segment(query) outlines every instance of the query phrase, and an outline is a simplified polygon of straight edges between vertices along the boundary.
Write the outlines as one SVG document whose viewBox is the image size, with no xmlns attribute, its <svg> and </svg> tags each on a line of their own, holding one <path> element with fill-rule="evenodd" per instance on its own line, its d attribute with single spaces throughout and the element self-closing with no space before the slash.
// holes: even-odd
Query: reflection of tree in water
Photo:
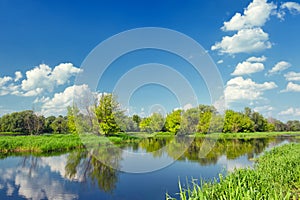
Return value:
<svg viewBox="0 0 300 200">
<path fill-rule="evenodd" d="M 120 151 L 116 148 L 107 146 L 87 151 L 77 151 L 71 152 L 67 159 L 67 163 L 65 167 L 66 173 L 66 177 L 73 178 L 79 174 L 81 180 L 86 181 L 89 177 L 92 182 L 97 184 L 100 189 L 106 192 L 113 191 L 115 188 L 115 184 L 117 183 L 118 177 L 119 162 L 121 157 Z"/>
<path fill-rule="evenodd" d="M 278 139 L 272 138 L 244 139 L 219 139 L 214 142 L 213 141 L 214 145 L 210 151 L 204 156 L 200 153 L 205 141 L 210 139 L 195 138 L 193 142 L 187 141 L 191 138 L 183 137 L 176 137 L 171 139 L 169 138 L 162 138 L 158 139 L 152 138 L 148 138 L 140 142 L 139 146 L 143 149 L 155 156 L 160 156 L 163 152 L 158 150 L 164 147 L 166 147 L 165 151 L 167 152 L 169 156 L 175 159 L 182 160 L 187 160 L 198 162 L 202 165 L 216 164 L 220 157 L 224 155 L 229 159 L 235 159 L 246 154 L 250 160 L 252 158 L 257 154 L 262 153 L 267 146 L 273 141 L 275 145 L 283 141 L 283 139 L 277 138 Z M 178 158 L 179 153 L 182 149 L 186 149 L 182 155 Z M 188 147 L 185 145 L 189 145 Z"/>
</svg>

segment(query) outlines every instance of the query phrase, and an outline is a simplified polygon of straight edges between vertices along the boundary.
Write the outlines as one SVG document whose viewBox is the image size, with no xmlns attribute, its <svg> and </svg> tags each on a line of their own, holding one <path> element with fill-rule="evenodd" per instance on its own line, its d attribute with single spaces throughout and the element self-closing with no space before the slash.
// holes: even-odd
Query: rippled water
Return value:
<svg viewBox="0 0 300 200">
<path fill-rule="evenodd" d="M 176 148 L 167 148 L 162 151 L 156 151 L 172 142 L 176 146 L 182 143 L 180 140 L 175 141 L 169 138 L 161 139 L 156 139 L 148 138 L 138 143 L 126 145 L 122 154 L 114 157 L 114 168 L 109 167 L 98 160 L 88 151 L 75 151 L 58 155 L 0 155 L 0 199 L 61 199 L 65 200 L 72 199 L 152 199 L 165 199 L 166 192 L 174 197 L 178 197 L 176 193 L 178 192 L 178 181 L 185 183 L 188 178 L 188 182 L 193 178 L 214 179 L 220 173 L 227 173 L 235 168 L 250 167 L 253 165 L 253 159 L 272 147 L 297 140 L 290 138 L 275 138 L 243 140 L 238 139 L 226 140 L 217 140 L 213 148 L 204 158 L 199 156 L 199 152 L 201 148 L 202 139 L 195 139 L 184 153 L 178 160 L 174 158 Z M 128 152 L 141 152 L 147 155 L 147 166 L 150 162 L 157 163 L 168 161 L 174 161 L 170 165 L 159 170 L 146 173 L 128 173 L 117 170 L 125 166 L 135 166 L 137 169 L 145 164 L 132 159 L 128 159 Z M 100 156 L 105 156 L 102 151 Z"/>
</svg>

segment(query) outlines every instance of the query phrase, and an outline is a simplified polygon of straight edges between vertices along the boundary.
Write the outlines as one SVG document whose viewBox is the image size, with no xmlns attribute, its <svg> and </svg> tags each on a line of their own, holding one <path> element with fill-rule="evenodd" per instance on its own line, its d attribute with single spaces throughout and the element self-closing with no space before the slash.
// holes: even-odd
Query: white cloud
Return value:
<svg viewBox="0 0 300 200">
<path fill-rule="evenodd" d="M 292 72 L 289 72 L 283 76 L 285 77 L 287 81 L 300 81 L 300 73 Z"/>
<path fill-rule="evenodd" d="M 277 63 L 272 69 L 268 71 L 267 75 L 271 75 L 282 72 L 283 71 L 287 69 L 291 66 L 291 64 L 285 61 L 281 61 Z"/>
<path fill-rule="evenodd" d="M 46 91 L 51 92 L 52 92 L 55 87 L 67 83 L 68 79 L 73 76 L 81 72 L 81 69 L 74 67 L 73 64 L 69 63 L 62 63 L 57 66 L 52 70 L 48 65 L 42 64 L 35 68 L 26 72 L 26 79 L 22 81 L 21 87 L 24 92 L 24 96 L 34 96 L 42 93 Z"/>
<path fill-rule="evenodd" d="M 273 111 L 274 109 L 275 108 L 269 105 L 265 105 L 267 106 L 259 106 L 254 108 L 253 110 L 256 112 L 262 113 L 265 112 Z"/>
<path fill-rule="evenodd" d="M 265 56 L 257 57 L 256 57 L 252 56 L 254 57 L 250 57 L 245 61 L 252 62 L 262 62 L 266 61 L 267 58 Z"/>
<path fill-rule="evenodd" d="M 56 93 L 52 99 L 48 98 L 43 98 L 36 101 L 44 102 L 42 106 L 42 112 L 44 116 L 54 115 L 65 114 L 67 106 L 69 106 L 73 105 L 73 102 L 79 102 L 88 98 L 93 95 L 93 94 L 88 86 L 89 85 L 83 84 L 85 85 L 75 85 L 68 87 L 62 92 L 60 93 Z"/>
<path fill-rule="evenodd" d="M 14 81 L 16 82 L 20 80 L 23 76 L 21 72 L 20 71 L 16 71 L 15 73 L 15 77 Z"/>
<path fill-rule="evenodd" d="M 300 85 L 298 84 L 294 84 L 296 83 L 289 82 L 287 85 L 286 89 L 280 92 L 300 92 Z"/>
<path fill-rule="evenodd" d="M 225 97 L 226 101 L 231 102 L 241 100 L 255 100 L 262 99 L 262 97 L 264 93 L 264 91 L 273 89 L 277 87 L 277 85 L 273 82 L 265 82 L 261 84 L 257 83 L 253 81 L 249 78 L 247 79 L 243 79 L 243 77 L 235 77 L 227 82 L 225 90 Z"/>
<path fill-rule="evenodd" d="M 300 116 L 300 109 L 298 108 L 293 108 L 291 107 L 286 110 L 280 112 L 279 115 L 283 115 L 296 116 Z"/>
<path fill-rule="evenodd" d="M 219 64 L 221 64 L 225 61 L 221 60 L 218 60 L 217 63 Z"/>
<path fill-rule="evenodd" d="M 223 37 L 221 42 L 216 42 L 211 48 L 211 50 L 219 50 L 220 53 L 226 53 L 230 54 L 241 53 L 247 53 L 258 52 L 272 47 L 272 45 L 269 41 L 269 37 L 267 33 L 266 33 L 260 28 L 254 28 L 252 29 L 243 29 L 238 31 L 237 33 L 232 36 L 225 36 Z"/>
<path fill-rule="evenodd" d="M 0 76 L 0 87 L 2 87 L 12 80 L 12 78 L 8 76 L 5 76 L 1 78 Z"/>
<path fill-rule="evenodd" d="M 283 3 L 280 7 L 282 9 L 287 9 L 293 14 L 299 14 L 300 12 L 300 4 L 295 2 L 287 2 Z"/>
<path fill-rule="evenodd" d="M 239 64 L 237 65 L 235 71 L 230 75 L 241 75 L 250 74 L 262 71 L 263 69 L 264 71 L 264 64 L 260 63 L 253 63 L 245 61 L 241 63 L 237 63 Z"/>
<path fill-rule="evenodd" d="M 224 26 L 222 28 L 223 31 L 226 31 L 241 30 L 246 28 L 261 27 L 264 25 L 269 18 L 272 13 L 272 11 L 276 9 L 278 7 L 272 3 L 267 3 L 267 0 L 253 0 L 244 11 L 244 14 L 236 13 L 228 22 L 224 22 Z"/>
</svg>

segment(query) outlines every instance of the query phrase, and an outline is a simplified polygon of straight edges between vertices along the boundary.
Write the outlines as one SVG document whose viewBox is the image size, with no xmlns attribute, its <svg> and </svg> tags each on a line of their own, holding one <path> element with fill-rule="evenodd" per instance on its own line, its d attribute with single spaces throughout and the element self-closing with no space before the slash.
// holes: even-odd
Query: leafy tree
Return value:
<svg viewBox="0 0 300 200">
<path fill-rule="evenodd" d="M 67 119 L 68 132 L 75 134 L 79 132 L 78 131 L 76 126 L 79 122 L 77 121 L 81 119 L 77 119 L 79 118 L 79 108 L 78 110 L 77 106 L 73 105 L 72 107 L 70 106 L 67 107 L 67 117 L 68 121 Z"/>
<path fill-rule="evenodd" d="M 193 133 L 197 131 L 197 127 L 199 122 L 200 114 L 200 112 L 198 108 L 193 108 L 186 110 L 182 115 L 181 128 L 180 130 L 181 134 Z"/>
<path fill-rule="evenodd" d="M 141 118 L 139 115 L 136 114 L 132 116 L 132 120 L 136 123 L 136 126 L 139 127 L 139 125 L 142 119 Z"/>
<path fill-rule="evenodd" d="M 166 120 L 165 126 L 166 130 L 173 133 L 177 133 L 180 129 L 181 120 L 181 116 L 182 110 L 174 110 L 174 111 L 167 115 Z"/>
<path fill-rule="evenodd" d="M 158 113 L 154 113 L 149 117 L 145 118 L 140 122 L 140 126 L 139 126 L 141 131 L 150 132 L 157 132 L 162 130 L 164 125 L 164 119 L 162 115 Z"/>
<path fill-rule="evenodd" d="M 286 123 L 287 127 L 287 130 L 290 131 L 300 131 L 300 121 L 296 120 L 290 120 Z"/>
<path fill-rule="evenodd" d="M 51 124 L 55 121 L 56 117 L 54 116 L 50 116 L 45 119 L 45 123 L 44 132 L 47 133 L 53 133 L 54 131 L 51 126 Z"/>
<path fill-rule="evenodd" d="M 54 131 L 54 133 L 67 133 L 68 129 L 67 123 L 67 119 L 60 115 L 51 123 L 51 127 Z"/>
<path fill-rule="evenodd" d="M 121 130 L 117 122 L 116 114 L 117 115 L 119 114 L 123 111 L 120 111 L 119 105 L 115 98 L 112 94 L 102 94 L 99 101 L 99 105 L 95 108 L 95 114 L 97 118 L 99 125 L 100 129 L 100 133 L 107 135 L 115 133 Z"/>
<path fill-rule="evenodd" d="M 140 123 L 139 126 L 140 130 L 144 132 L 149 132 L 150 134 L 151 130 L 150 124 L 151 122 L 151 120 L 148 116 L 147 118 L 143 118 Z"/>
<path fill-rule="evenodd" d="M 201 133 L 205 133 L 205 134 L 209 132 L 210 125 L 212 117 L 212 112 L 210 111 L 206 111 L 202 113 L 200 113 L 200 118 L 197 129 L 198 129 L 197 131 Z"/>
<path fill-rule="evenodd" d="M 269 131 L 268 130 L 268 122 L 261 114 L 257 112 L 253 112 L 251 116 L 251 119 L 254 123 L 254 131 L 259 132 Z"/>
<path fill-rule="evenodd" d="M 254 130 L 254 124 L 252 120 L 247 116 L 241 113 L 236 112 L 232 110 L 227 110 L 225 114 L 225 116 L 223 132 L 235 132 L 233 133 L 242 132 L 253 132 Z"/>
</svg>

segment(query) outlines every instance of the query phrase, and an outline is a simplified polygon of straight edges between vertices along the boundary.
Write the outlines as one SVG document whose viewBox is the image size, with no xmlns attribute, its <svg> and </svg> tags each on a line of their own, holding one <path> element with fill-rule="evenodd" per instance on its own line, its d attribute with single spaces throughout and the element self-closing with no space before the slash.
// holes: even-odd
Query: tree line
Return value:
<svg viewBox="0 0 300 200">
<path fill-rule="evenodd" d="M 95 104 L 88 107 L 88 112 L 83 112 L 75 105 L 67 108 L 67 116 L 53 116 L 45 117 L 29 110 L 7 114 L 0 117 L 0 132 L 17 132 L 27 134 L 56 133 L 75 133 L 90 132 L 107 135 L 114 134 L 120 132 L 146 132 L 150 133 L 157 132 L 169 132 L 177 134 L 183 134 L 199 132 L 204 134 L 215 132 L 231 133 L 246 132 L 289 131 L 300 131 L 300 121 L 296 120 L 291 120 L 285 123 L 273 118 L 266 118 L 258 112 L 256 112 L 247 107 L 241 113 L 233 110 L 226 110 L 224 114 L 220 114 L 214 106 L 202 105 L 186 110 L 175 110 L 164 116 L 158 113 L 154 113 L 150 116 L 142 118 L 138 115 L 129 116 L 125 115 L 114 95 L 110 94 L 103 94 Z"/>
</svg>

